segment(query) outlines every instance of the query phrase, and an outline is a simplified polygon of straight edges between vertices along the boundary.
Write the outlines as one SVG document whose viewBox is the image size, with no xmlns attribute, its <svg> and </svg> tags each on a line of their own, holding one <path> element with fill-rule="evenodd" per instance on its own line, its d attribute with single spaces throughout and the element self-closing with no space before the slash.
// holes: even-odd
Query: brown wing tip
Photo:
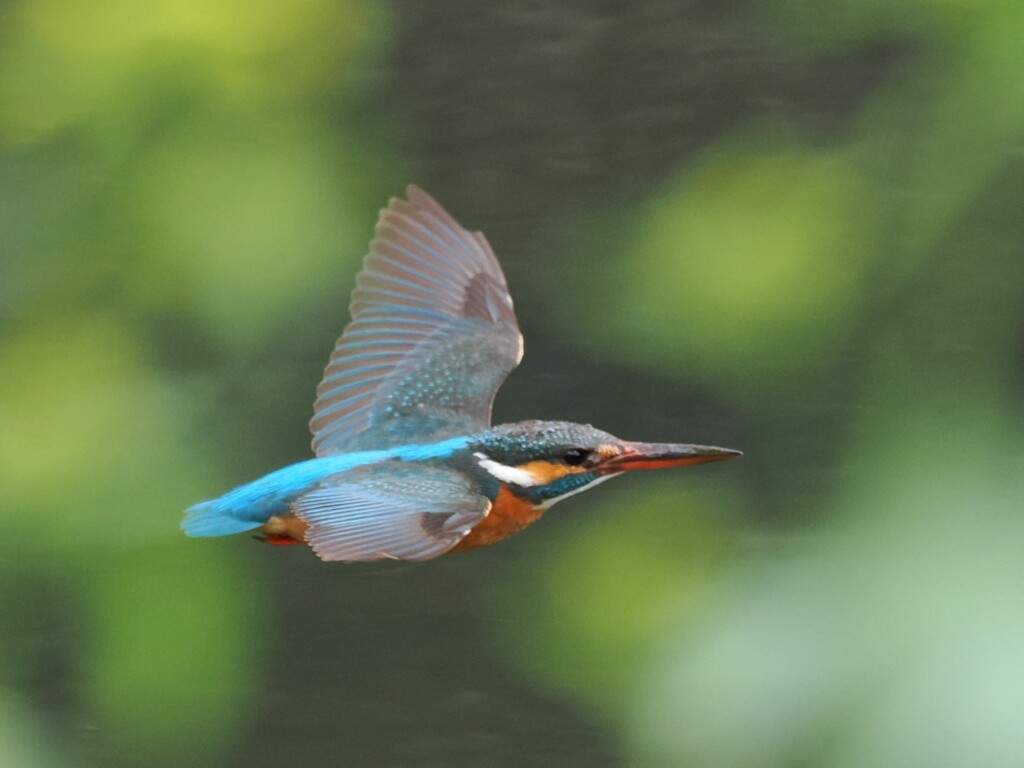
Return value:
<svg viewBox="0 0 1024 768">
<path fill-rule="evenodd" d="M 406 188 L 406 199 L 397 196 L 389 198 L 387 205 L 379 210 L 378 218 L 375 231 L 379 233 L 390 213 L 395 212 L 414 216 L 421 211 L 428 211 L 438 216 L 443 220 L 448 220 L 463 229 L 458 223 L 437 200 L 415 184 L 409 184 Z"/>
<path fill-rule="evenodd" d="M 406 194 L 409 204 L 418 207 L 426 208 L 443 214 L 450 217 L 450 215 L 442 205 L 432 196 L 417 185 L 410 183 L 406 188 Z"/>
</svg>

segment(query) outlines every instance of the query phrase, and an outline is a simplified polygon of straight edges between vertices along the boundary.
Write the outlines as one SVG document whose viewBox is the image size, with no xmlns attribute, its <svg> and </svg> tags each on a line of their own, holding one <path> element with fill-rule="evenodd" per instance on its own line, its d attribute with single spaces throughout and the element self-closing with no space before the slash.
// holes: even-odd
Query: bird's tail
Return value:
<svg viewBox="0 0 1024 768">
<path fill-rule="evenodd" d="M 240 486 L 218 498 L 201 502 L 189 508 L 181 527 L 187 535 L 197 537 L 211 537 L 235 534 L 260 528 L 274 515 L 286 515 L 297 496 L 314 486 L 326 475 L 338 471 L 338 467 L 349 468 L 343 460 L 341 464 L 321 459 L 313 459 L 282 468 L 246 485 Z"/>
<path fill-rule="evenodd" d="M 181 525 L 182 530 L 189 536 L 196 537 L 211 537 L 229 535 L 259 528 L 264 522 L 240 518 L 231 504 L 225 503 L 225 499 L 221 497 L 196 504 L 186 510 L 186 516 Z"/>
</svg>

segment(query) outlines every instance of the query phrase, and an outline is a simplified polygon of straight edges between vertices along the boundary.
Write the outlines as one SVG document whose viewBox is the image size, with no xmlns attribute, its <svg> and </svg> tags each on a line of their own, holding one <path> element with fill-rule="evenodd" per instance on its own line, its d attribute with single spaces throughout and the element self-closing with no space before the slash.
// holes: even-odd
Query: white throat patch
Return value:
<svg viewBox="0 0 1024 768">
<path fill-rule="evenodd" d="M 539 481 L 533 474 L 526 470 L 502 464 L 493 460 L 483 452 L 475 452 L 474 455 L 477 459 L 480 466 L 496 479 L 502 482 L 513 484 L 523 487 L 531 487 L 537 485 Z"/>
</svg>

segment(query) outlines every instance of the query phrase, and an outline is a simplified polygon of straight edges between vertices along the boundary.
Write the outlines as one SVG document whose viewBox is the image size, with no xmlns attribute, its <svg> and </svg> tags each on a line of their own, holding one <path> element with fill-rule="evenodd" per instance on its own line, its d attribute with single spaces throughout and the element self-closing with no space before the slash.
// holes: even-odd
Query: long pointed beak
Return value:
<svg viewBox="0 0 1024 768">
<path fill-rule="evenodd" d="M 642 469 L 656 469 L 729 460 L 743 455 L 740 451 L 720 447 L 686 444 L 625 443 L 625 451 L 601 463 L 600 469 L 608 473 Z"/>
</svg>

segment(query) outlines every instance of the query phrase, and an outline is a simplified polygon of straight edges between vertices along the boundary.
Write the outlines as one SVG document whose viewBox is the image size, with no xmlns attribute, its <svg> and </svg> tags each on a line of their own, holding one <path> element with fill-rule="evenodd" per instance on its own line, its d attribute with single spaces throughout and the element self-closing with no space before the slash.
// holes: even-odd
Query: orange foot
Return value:
<svg viewBox="0 0 1024 768">
<path fill-rule="evenodd" d="M 275 546 L 289 546 L 293 545 L 304 544 L 305 542 L 287 535 L 273 534 L 268 534 L 261 536 L 253 536 L 253 538 L 264 543 Z"/>
</svg>

